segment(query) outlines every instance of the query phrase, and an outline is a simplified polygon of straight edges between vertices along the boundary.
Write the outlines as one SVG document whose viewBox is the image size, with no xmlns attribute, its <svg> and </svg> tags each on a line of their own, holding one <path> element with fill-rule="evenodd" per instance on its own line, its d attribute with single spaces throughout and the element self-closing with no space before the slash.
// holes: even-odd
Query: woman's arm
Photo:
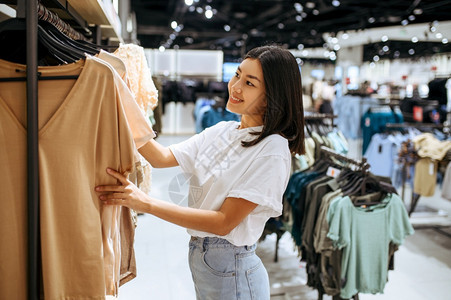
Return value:
<svg viewBox="0 0 451 300">
<path fill-rule="evenodd" d="M 257 204 L 241 198 L 226 198 L 222 206 L 218 211 L 214 211 L 183 207 L 164 201 L 152 198 L 140 190 L 134 185 L 123 175 L 109 168 L 106 172 L 120 181 L 122 185 L 110 186 L 100 186 L 96 187 L 96 191 L 100 193 L 100 198 L 105 205 L 119 205 L 126 206 L 140 212 L 148 213 L 167 221 L 186 228 L 208 232 L 221 236 L 227 235 L 232 230 L 250 213 L 254 210 Z"/>
<path fill-rule="evenodd" d="M 153 166 L 151 167 L 160 168 L 173 167 L 178 166 L 178 163 L 171 151 L 168 147 L 164 147 L 153 139 L 151 139 L 138 150 L 143 157 Z"/>
</svg>

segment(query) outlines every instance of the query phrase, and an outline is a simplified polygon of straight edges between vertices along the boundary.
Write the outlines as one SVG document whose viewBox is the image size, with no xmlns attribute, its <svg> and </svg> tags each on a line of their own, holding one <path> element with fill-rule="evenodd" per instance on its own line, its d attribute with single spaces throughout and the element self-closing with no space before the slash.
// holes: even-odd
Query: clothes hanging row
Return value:
<svg viewBox="0 0 451 300">
<path fill-rule="evenodd" d="M 112 181 L 105 171 L 105 167 L 112 167 L 122 171 L 132 171 L 136 162 L 136 149 L 155 136 L 148 121 L 138 104 L 137 97 L 148 97 L 133 88 L 124 79 L 131 79 L 134 68 L 127 75 L 124 61 L 97 48 L 97 57 L 87 55 L 73 63 L 59 65 L 53 57 L 57 52 L 44 51 L 46 46 L 55 47 L 77 56 L 75 41 L 69 38 L 42 42 L 43 35 L 38 36 L 38 31 L 47 31 L 41 22 L 34 32 L 27 27 L 27 34 L 34 34 L 36 45 L 40 41 L 41 59 L 57 65 L 38 67 L 38 50 L 31 48 L 32 57 L 24 59 L 21 52 L 16 52 L 20 59 L 11 54 L 7 55 L 12 61 L 5 60 L 0 54 L 0 78 L 20 78 L 20 80 L 4 80 L 0 89 L 1 141 L 5 148 L 0 154 L 1 165 L 5 171 L 1 177 L 2 187 L 6 198 L 1 215 L 0 248 L 0 264 L 9 274 L 2 274 L 3 279 L 0 285 L 0 299 L 23 299 L 27 298 L 26 282 L 31 285 L 28 292 L 29 299 L 49 298 L 102 298 L 106 295 L 117 295 L 118 286 L 134 277 L 133 236 L 134 232 L 133 215 L 128 209 L 102 208 L 93 189 L 95 185 Z M 10 20 L 0 23 L 0 38 L 2 42 L 10 39 L 10 46 L 22 49 L 25 28 L 22 20 Z M 34 77 L 35 85 L 30 88 L 29 98 L 33 98 L 26 117 L 24 104 L 21 100 L 24 96 L 22 79 L 26 69 Z M 25 131 L 32 136 L 28 143 L 29 163 L 33 168 L 27 170 L 25 156 Z M 39 105 L 37 101 L 38 74 L 46 80 L 39 81 Z M 26 24 L 35 17 L 37 25 L 37 13 L 35 9 L 33 15 L 26 18 Z M 34 3 L 30 1 L 27 12 L 33 12 Z M 72 76 L 72 80 L 52 81 L 58 79 L 69 79 L 65 76 Z M 25 187 L 27 173 L 31 184 Z M 39 282 L 44 286 L 44 291 L 39 291 Z M 20 64 L 18 60 L 25 60 L 28 65 Z M 32 252 L 27 260 L 26 249 Z M 27 209 L 33 212 L 27 217 Z M 27 41 L 27 46 L 34 43 Z M 30 122 L 30 115 L 35 118 Z"/>
<path fill-rule="evenodd" d="M 412 232 L 404 207 L 389 179 L 375 176 L 368 172 L 369 165 L 364 161 L 356 161 L 322 146 L 321 156 L 313 166 L 306 171 L 294 173 L 291 177 L 284 197 L 291 210 L 292 222 L 291 231 L 294 241 L 307 265 L 308 285 L 318 290 L 320 297 L 325 294 L 348 299 L 359 293 L 373 293 L 382 292 L 387 278 L 389 254 L 401 243 L 404 236 Z M 354 266 L 356 256 L 362 255 L 371 249 L 363 245 L 369 241 L 376 250 L 369 256 L 377 257 L 377 261 L 368 259 L 369 266 L 364 261 Z M 377 227 L 381 232 L 380 240 L 365 237 L 374 234 L 369 232 Z M 394 220 L 388 228 L 379 216 L 383 214 Z M 389 240 L 390 230 L 400 232 L 396 240 Z M 364 253 L 356 253 L 354 249 L 365 249 Z M 404 220 L 400 228 L 395 220 Z M 356 243 L 361 246 L 351 246 Z M 374 269 L 371 263 L 375 263 Z"/>
</svg>

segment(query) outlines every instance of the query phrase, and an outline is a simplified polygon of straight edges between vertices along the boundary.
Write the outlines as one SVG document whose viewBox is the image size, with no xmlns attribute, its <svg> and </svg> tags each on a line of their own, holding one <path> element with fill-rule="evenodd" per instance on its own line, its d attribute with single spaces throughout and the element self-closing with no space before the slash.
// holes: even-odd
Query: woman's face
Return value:
<svg viewBox="0 0 451 300">
<path fill-rule="evenodd" d="M 235 75 L 228 83 L 229 97 L 227 107 L 230 111 L 241 115 L 241 123 L 247 127 L 263 125 L 263 117 L 265 112 L 266 106 L 265 86 L 264 85 L 262 68 L 259 60 L 247 58 L 243 61 L 238 68 Z"/>
</svg>

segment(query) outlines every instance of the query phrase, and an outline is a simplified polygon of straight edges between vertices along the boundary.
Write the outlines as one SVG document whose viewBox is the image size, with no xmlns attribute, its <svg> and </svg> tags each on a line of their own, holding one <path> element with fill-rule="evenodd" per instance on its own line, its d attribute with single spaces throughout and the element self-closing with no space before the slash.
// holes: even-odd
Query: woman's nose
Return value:
<svg viewBox="0 0 451 300">
<path fill-rule="evenodd" d="M 238 81 L 232 86 L 232 90 L 236 92 L 237 93 L 241 93 L 242 89 L 241 88 L 240 81 Z"/>
</svg>

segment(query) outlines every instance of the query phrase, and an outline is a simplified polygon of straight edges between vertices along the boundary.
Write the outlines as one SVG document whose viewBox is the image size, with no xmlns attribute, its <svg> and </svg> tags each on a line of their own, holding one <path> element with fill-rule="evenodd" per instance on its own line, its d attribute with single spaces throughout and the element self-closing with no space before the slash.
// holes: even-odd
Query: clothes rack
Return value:
<svg viewBox="0 0 451 300">
<path fill-rule="evenodd" d="M 27 237 L 26 263 L 27 267 L 27 299 L 34 300 L 40 299 L 42 291 L 40 289 L 41 280 L 40 223 L 40 183 L 39 172 L 38 103 L 38 80 L 73 79 L 77 79 L 75 77 L 67 78 L 64 76 L 41 77 L 38 71 L 38 19 L 43 20 L 54 25 L 65 34 L 75 39 L 86 40 L 80 33 L 76 34 L 76 31 L 63 21 L 54 13 L 45 7 L 37 0 L 32 1 L 18 0 L 13 3 L 6 1 L 6 3 L 12 4 L 17 4 L 16 9 L 17 22 L 19 30 L 24 30 L 25 35 L 26 53 L 25 58 L 26 70 L 17 72 L 24 72 L 24 76 L 13 78 L 1 78 L 0 81 L 4 82 L 13 81 L 26 81 L 26 127 L 27 183 L 27 222 L 26 229 L 28 234 Z"/>
<path fill-rule="evenodd" d="M 421 123 L 411 123 L 406 122 L 402 123 L 390 123 L 386 124 L 387 129 L 404 129 L 408 128 L 425 129 L 436 129 L 440 130 L 445 134 L 449 136 L 451 133 L 451 124 L 447 124 Z M 415 210 L 421 195 L 414 193 L 412 188 L 411 197 L 411 204 L 408 212 L 409 218 Z M 405 191 L 406 175 L 405 176 L 407 165 L 404 163 L 403 168 L 402 184 L 401 188 L 402 190 L 401 194 L 401 198 L 404 202 Z"/>
<path fill-rule="evenodd" d="M 87 39 L 80 33 L 75 30 L 68 24 L 61 19 L 54 13 L 38 2 L 37 15 L 38 13 L 38 19 L 46 21 L 52 24 L 57 28 L 63 33 L 69 37 L 75 40 L 82 40 L 87 41 Z"/>
<path fill-rule="evenodd" d="M 28 299 L 32 300 L 40 298 L 39 282 L 40 282 L 40 250 L 39 211 L 39 171 L 38 140 L 38 58 L 38 36 L 37 31 L 38 20 L 37 7 L 38 1 L 32 1 L 18 0 L 17 13 L 17 17 L 25 17 L 26 23 L 26 53 L 27 69 L 26 73 L 27 115 L 27 171 L 28 177 L 27 181 L 28 189 L 27 203 L 28 211 L 28 291 Z"/>
</svg>

